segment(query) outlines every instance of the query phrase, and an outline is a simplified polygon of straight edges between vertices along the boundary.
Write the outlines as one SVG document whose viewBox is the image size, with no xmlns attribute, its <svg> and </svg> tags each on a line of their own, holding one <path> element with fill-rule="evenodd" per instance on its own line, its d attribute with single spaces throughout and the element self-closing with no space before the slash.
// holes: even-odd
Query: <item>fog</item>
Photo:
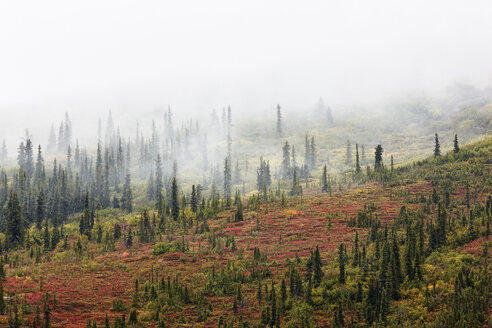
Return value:
<svg viewBox="0 0 492 328">
<path fill-rule="evenodd" d="M 151 117 L 161 118 L 163 110 L 170 105 L 178 118 L 186 118 L 192 114 L 205 113 L 231 105 L 235 117 L 275 110 L 275 104 L 281 103 L 285 112 L 302 110 L 314 104 L 320 96 L 336 110 L 380 102 L 385 99 L 416 92 L 437 93 L 457 82 L 484 88 L 490 84 L 492 75 L 491 1 L 302 1 L 119 1 L 59 1 L 4 1 L 0 3 L 0 137 L 7 140 L 12 152 L 27 126 L 38 142 L 46 142 L 51 123 L 58 124 L 69 111 L 76 136 L 96 136 L 98 118 L 106 119 L 109 109 L 122 128 L 133 128 L 137 118 L 150 126 Z"/>
</svg>

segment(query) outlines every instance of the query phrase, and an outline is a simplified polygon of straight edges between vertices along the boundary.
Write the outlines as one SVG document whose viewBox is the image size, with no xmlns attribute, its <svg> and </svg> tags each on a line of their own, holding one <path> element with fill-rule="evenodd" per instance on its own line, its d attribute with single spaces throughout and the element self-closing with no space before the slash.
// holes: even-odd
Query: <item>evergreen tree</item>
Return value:
<svg viewBox="0 0 492 328">
<path fill-rule="evenodd" d="M 128 172 L 125 179 L 125 182 L 123 188 L 123 193 L 121 201 L 121 208 L 126 211 L 128 212 L 132 212 L 133 208 L 133 199 L 131 185 L 131 180 L 130 175 Z"/>
<path fill-rule="evenodd" d="M 460 149 L 458 143 L 458 139 L 457 134 L 455 134 L 454 141 L 454 153 L 456 154 L 458 153 Z"/>
<path fill-rule="evenodd" d="M 311 161 L 310 166 L 313 170 L 316 166 L 316 158 L 317 160 L 316 151 L 317 153 L 316 146 L 314 136 L 311 137 L 310 150 L 310 159 Z"/>
<path fill-rule="evenodd" d="M 280 136 L 282 135 L 282 120 L 281 109 L 280 105 L 277 105 L 277 135 Z"/>
<path fill-rule="evenodd" d="M 147 183 L 147 197 L 149 201 L 153 201 L 155 198 L 155 191 L 154 178 L 154 174 L 152 169 Z"/>
<path fill-rule="evenodd" d="M 199 201 L 197 197 L 197 193 L 196 190 L 195 185 L 192 185 L 191 199 L 190 203 L 192 212 L 195 213 L 198 211 L 198 203 Z"/>
<path fill-rule="evenodd" d="M 6 304 L 4 298 L 3 283 L 4 282 L 0 280 L 0 315 L 4 315 L 5 313 L 6 308 Z M 0 264 L 3 265 L 3 263 Z"/>
<path fill-rule="evenodd" d="M 324 275 L 324 273 L 322 269 L 322 264 L 319 250 L 318 246 L 316 246 L 316 250 L 313 254 L 313 283 L 314 287 L 318 287 L 320 284 Z"/>
<path fill-rule="evenodd" d="M 238 199 L 236 202 L 236 208 L 235 217 L 235 222 L 238 222 L 243 221 L 243 205 L 240 197 L 238 193 Z"/>
<path fill-rule="evenodd" d="M 155 172 L 155 200 L 159 200 L 160 199 L 162 195 L 163 183 L 163 179 L 162 162 L 160 154 L 157 154 L 156 162 L 155 165 L 156 165 Z"/>
<path fill-rule="evenodd" d="M 282 168 L 282 175 L 283 179 L 288 179 L 291 175 L 291 164 L 290 147 L 288 141 L 286 141 L 282 149 L 283 153 Z"/>
<path fill-rule="evenodd" d="M 439 157 L 441 155 L 440 150 L 440 145 L 438 135 L 436 132 L 435 136 L 435 140 L 434 153 L 434 157 Z"/>
<path fill-rule="evenodd" d="M 37 229 L 41 229 L 41 224 L 45 217 L 45 208 L 44 193 L 42 189 L 41 189 L 38 194 L 37 200 L 36 203 L 36 213 L 35 217 L 36 223 L 36 227 Z"/>
<path fill-rule="evenodd" d="M 226 157 L 224 161 L 224 198 L 226 202 L 226 206 L 230 206 L 231 202 L 231 171 L 230 158 Z"/>
<path fill-rule="evenodd" d="M 359 157 L 358 145 L 356 142 L 356 166 L 355 170 L 357 174 L 361 172 L 360 162 Z"/>
<path fill-rule="evenodd" d="M 81 235 L 83 235 L 90 236 L 91 224 L 90 225 L 91 217 L 91 213 L 89 207 L 89 196 L 88 192 L 86 192 L 84 204 L 84 208 L 83 213 L 80 219 L 79 226 L 79 231 Z"/>
<path fill-rule="evenodd" d="M 173 177 L 171 189 L 171 208 L 172 216 L 175 221 L 177 221 L 179 215 L 180 207 L 179 209 L 178 191 L 178 187 L 176 177 Z"/>
<path fill-rule="evenodd" d="M 130 227 L 126 238 L 126 245 L 128 248 L 132 247 L 133 243 L 133 235 L 132 230 Z"/>
<path fill-rule="evenodd" d="M 375 171 L 380 170 L 382 167 L 382 157 L 383 149 L 381 145 L 377 145 L 377 146 L 375 149 L 375 163 L 374 167 Z"/>
<path fill-rule="evenodd" d="M 311 169 L 311 157 L 310 144 L 309 139 L 307 135 L 305 135 L 305 165 L 308 171 Z"/>
<path fill-rule="evenodd" d="M 339 256 L 338 260 L 339 264 L 339 283 L 345 284 L 345 263 L 346 265 L 345 247 L 344 243 L 341 243 L 339 247 Z"/>
<path fill-rule="evenodd" d="M 24 170 L 25 170 L 28 177 L 32 179 L 34 172 L 34 164 L 33 151 L 33 147 L 32 143 L 30 139 L 27 139 L 25 149 L 25 166 Z"/>
<path fill-rule="evenodd" d="M 39 184 L 44 181 L 44 160 L 42 154 L 41 147 L 39 144 L 38 149 L 38 153 L 35 168 L 34 178 L 34 182 L 35 184 Z"/>
<path fill-rule="evenodd" d="M 51 313 L 49 305 L 48 294 L 45 295 L 44 304 L 44 321 L 43 328 L 50 328 L 51 326 Z"/>
<path fill-rule="evenodd" d="M 294 170 L 292 178 L 292 184 L 291 195 L 295 196 L 296 195 L 302 195 L 302 188 L 301 188 L 297 174 L 297 170 Z"/>
<path fill-rule="evenodd" d="M 7 202 L 6 209 L 6 232 L 7 244 L 10 248 L 14 248 L 22 245 L 23 238 L 25 229 L 24 225 L 24 221 L 22 216 L 21 207 L 16 191 L 11 191 Z"/>
<path fill-rule="evenodd" d="M 323 167 L 322 180 L 322 192 L 328 192 L 328 183 L 327 168 L 326 163 Z"/>
</svg>

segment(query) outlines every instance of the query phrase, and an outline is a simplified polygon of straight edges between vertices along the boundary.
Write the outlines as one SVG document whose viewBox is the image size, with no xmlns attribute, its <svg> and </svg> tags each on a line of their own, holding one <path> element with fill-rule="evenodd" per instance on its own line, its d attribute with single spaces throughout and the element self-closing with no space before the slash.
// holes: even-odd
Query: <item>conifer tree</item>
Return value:
<svg viewBox="0 0 492 328">
<path fill-rule="evenodd" d="M 154 175 L 153 170 L 151 170 L 147 184 L 147 197 L 149 201 L 153 201 L 155 198 L 155 192 Z"/>
<path fill-rule="evenodd" d="M 172 216 L 175 221 L 178 219 L 180 210 L 178 197 L 178 187 L 176 177 L 173 177 L 171 188 L 171 208 Z"/>
<path fill-rule="evenodd" d="M 22 245 L 23 238 L 25 229 L 22 215 L 21 208 L 17 194 L 15 191 L 11 191 L 6 207 L 6 231 L 7 243 L 10 248 L 14 248 Z"/>
<path fill-rule="evenodd" d="M 162 195 L 163 183 L 163 179 L 162 162 L 160 154 L 157 154 L 156 162 L 155 165 L 156 165 L 155 172 L 155 193 L 154 197 L 155 201 L 160 199 Z"/>
<path fill-rule="evenodd" d="M 359 157 L 358 145 L 356 142 L 356 166 L 355 171 L 357 174 L 361 172 L 360 162 Z"/>
<path fill-rule="evenodd" d="M 322 264 L 320 255 L 319 248 L 320 247 L 316 246 L 316 250 L 313 254 L 313 283 L 314 287 L 318 287 L 320 284 L 324 275 L 324 273 L 322 269 Z"/>
<path fill-rule="evenodd" d="M 302 188 L 301 188 L 297 174 L 297 170 L 294 170 L 292 178 L 292 184 L 291 195 L 295 196 L 296 195 L 302 195 Z"/>
<path fill-rule="evenodd" d="M 196 189 L 195 185 L 192 185 L 191 199 L 190 203 L 192 212 L 195 213 L 198 211 L 198 202 Z"/>
<path fill-rule="evenodd" d="M 243 221 L 243 205 L 240 197 L 238 193 L 238 199 L 236 202 L 236 210 L 234 220 L 235 218 L 235 222 L 239 222 Z"/>
<path fill-rule="evenodd" d="M 33 147 L 32 143 L 30 139 L 27 139 L 26 143 L 25 152 L 25 166 L 24 170 L 25 170 L 28 177 L 32 179 L 34 172 L 34 164 L 33 151 Z"/>
<path fill-rule="evenodd" d="M 131 185 L 131 178 L 129 173 L 126 174 L 125 182 L 123 188 L 123 193 L 121 201 L 121 208 L 126 211 L 128 212 L 132 212 L 133 208 L 133 199 Z"/>
<path fill-rule="evenodd" d="M 341 243 L 339 247 L 339 255 L 338 259 L 339 265 L 339 280 L 338 278 L 339 283 L 345 284 L 345 263 L 346 265 L 345 247 L 344 243 Z"/>
<path fill-rule="evenodd" d="M 288 179 L 291 175 L 291 164 L 290 147 L 288 141 L 286 141 L 282 149 L 283 153 L 282 168 L 282 175 L 283 179 Z"/>
<path fill-rule="evenodd" d="M 322 192 L 328 192 L 328 183 L 327 168 L 326 163 L 323 167 L 322 180 Z"/>
<path fill-rule="evenodd" d="M 4 315 L 5 313 L 6 308 L 6 304 L 4 299 L 3 282 L 4 281 L 0 280 L 0 315 Z M 2 263 L 1 263 L 2 265 L 4 264 Z"/>
<path fill-rule="evenodd" d="M 441 155 L 440 150 L 440 145 L 438 135 L 439 134 L 435 133 L 435 138 L 434 153 L 434 157 L 439 157 Z"/>
<path fill-rule="evenodd" d="M 224 161 L 224 198 L 226 202 L 226 206 L 230 206 L 231 202 L 231 171 L 230 158 L 226 157 Z"/>
<path fill-rule="evenodd" d="M 374 167 L 375 171 L 380 170 L 382 167 L 382 157 L 383 149 L 381 145 L 377 145 L 377 146 L 375 149 L 375 163 Z"/>
<path fill-rule="evenodd" d="M 44 193 L 42 189 L 41 189 L 38 194 L 37 200 L 36 203 L 36 213 L 35 217 L 36 223 L 36 227 L 37 229 L 41 229 L 41 224 L 45 217 L 45 210 Z"/>
<path fill-rule="evenodd" d="M 89 207 L 89 196 L 88 192 L 86 192 L 84 204 L 84 210 L 82 215 L 80 219 L 79 227 L 79 231 L 81 235 L 85 235 L 89 236 L 90 234 L 91 226 L 90 228 L 91 215 Z"/>
<path fill-rule="evenodd" d="M 454 153 L 456 154 L 458 153 L 460 149 L 458 143 L 458 139 L 457 134 L 455 134 L 454 141 Z"/>
<path fill-rule="evenodd" d="M 279 104 L 277 106 L 277 135 L 280 136 L 282 135 L 282 121 L 281 108 Z"/>
<path fill-rule="evenodd" d="M 307 135 L 305 135 L 305 165 L 308 171 L 311 169 L 311 157 L 310 144 L 309 139 Z"/>
<path fill-rule="evenodd" d="M 311 161 L 310 166 L 313 170 L 316 166 L 316 160 L 317 158 L 316 153 L 317 153 L 315 141 L 314 136 L 311 137 L 310 150 L 310 159 Z"/>
</svg>

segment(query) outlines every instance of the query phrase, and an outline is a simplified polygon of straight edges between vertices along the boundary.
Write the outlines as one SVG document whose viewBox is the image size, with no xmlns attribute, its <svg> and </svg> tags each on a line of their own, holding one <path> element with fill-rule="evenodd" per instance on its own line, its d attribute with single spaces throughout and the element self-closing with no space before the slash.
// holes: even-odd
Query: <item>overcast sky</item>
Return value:
<svg viewBox="0 0 492 328">
<path fill-rule="evenodd" d="M 327 103 L 340 104 L 378 98 L 405 90 L 420 89 L 438 89 L 456 80 L 482 86 L 492 81 L 492 1 L 341 1 L 226 1 L 28 1 L 0 1 L 0 109 L 2 129 L 24 127 L 26 120 L 29 125 L 60 120 L 63 112 L 69 111 L 73 117 L 87 120 L 106 115 L 107 110 L 132 114 L 132 110 L 151 112 L 169 104 L 177 111 L 219 109 L 228 104 L 238 111 L 264 110 L 279 102 L 288 108 L 301 108 L 314 102 L 321 95 Z"/>
</svg>

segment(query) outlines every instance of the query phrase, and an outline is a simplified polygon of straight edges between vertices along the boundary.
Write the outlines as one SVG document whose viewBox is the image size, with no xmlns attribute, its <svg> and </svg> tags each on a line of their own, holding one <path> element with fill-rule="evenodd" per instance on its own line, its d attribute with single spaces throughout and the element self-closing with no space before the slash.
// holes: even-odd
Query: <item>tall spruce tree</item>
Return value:
<svg viewBox="0 0 492 328">
<path fill-rule="evenodd" d="M 291 175 L 291 164 L 290 147 L 288 141 L 285 141 L 285 143 L 282 149 L 283 153 L 282 166 L 282 175 L 283 179 L 287 179 L 292 176 Z"/>
<path fill-rule="evenodd" d="M 231 204 L 231 179 L 232 181 L 231 169 L 230 158 L 226 157 L 224 161 L 224 187 L 223 191 L 224 193 L 224 198 L 226 202 L 226 206 L 230 206 Z"/>
<path fill-rule="evenodd" d="M 282 119 L 281 108 L 279 104 L 277 106 L 277 122 L 276 131 L 278 136 L 282 136 Z"/>
<path fill-rule="evenodd" d="M 355 171 L 357 174 L 361 172 L 361 168 L 360 164 L 359 155 L 358 145 L 356 142 L 356 164 Z"/>
<path fill-rule="evenodd" d="M 19 202 L 18 196 L 15 191 L 11 191 L 7 202 L 6 209 L 6 240 L 9 248 L 14 248 L 22 245 L 23 238 L 25 229 L 24 222 L 22 215 L 21 206 Z"/>
<path fill-rule="evenodd" d="M 179 218 L 180 207 L 179 206 L 179 200 L 177 180 L 174 176 L 172 180 L 171 191 L 171 212 L 172 216 L 175 221 Z"/>
<path fill-rule="evenodd" d="M 339 280 L 338 278 L 339 283 L 345 284 L 346 279 L 345 275 L 346 275 L 345 271 L 346 257 L 345 252 L 346 254 L 344 242 L 343 244 L 342 242 L 339 247 L 339 255 L 338 259 L 339 265 Z"/>
<path fill-rule="evenodd" d="M 454 153 L 456 154 L 458 153 L 460 149 L 459 147 L 457 134 L 455 134 L 454 141 Z"/>
<path fill-rule="evenodd" d="M 439 157 L 441 154 L 440 149 L 440 145 L 438 135 L 439 134 L 435 133 L 435 137 L 434 152 L 434 157 Z"/>
</svg>

